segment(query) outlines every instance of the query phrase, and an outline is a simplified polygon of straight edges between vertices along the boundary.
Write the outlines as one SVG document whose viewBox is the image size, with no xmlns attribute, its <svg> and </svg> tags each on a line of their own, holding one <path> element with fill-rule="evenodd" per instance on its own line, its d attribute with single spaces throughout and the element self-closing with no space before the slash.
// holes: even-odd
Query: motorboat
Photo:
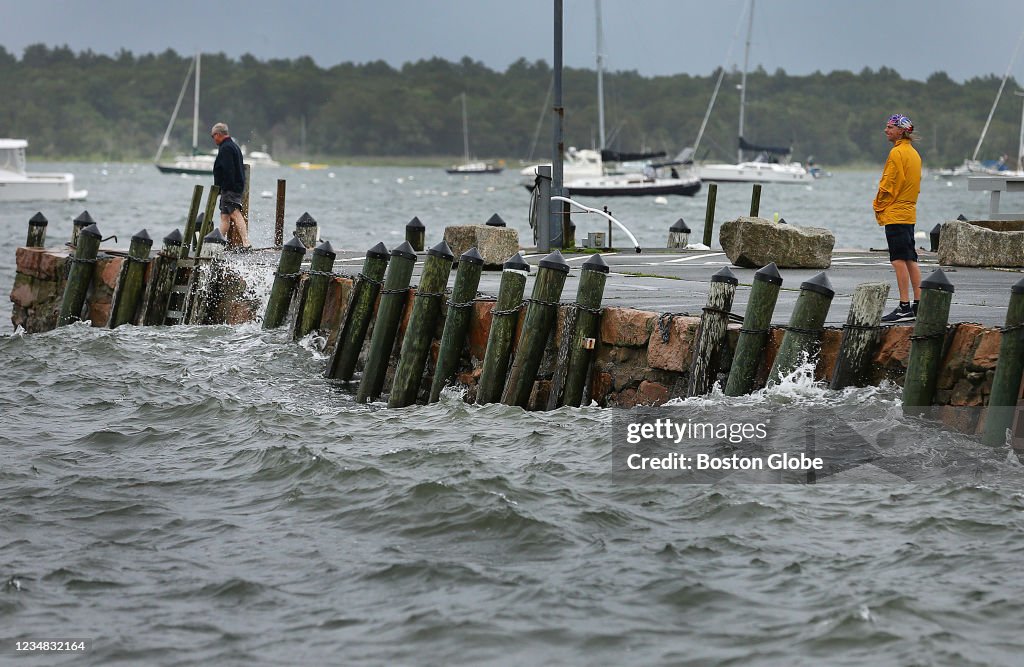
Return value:
<svg viewBox="0 0 1024 667">
<path fill-rule="evenodd" d="M 0 138 L 0 201 L 30 201 L 43 200 L 50 201 L 81 200 L 87 197 L 87 190 L 74 190 L 74 175 L 70 173 L 35 173 L 26 171 L 25 152 L 29 142 L 24 139 Z"/>
</svg>

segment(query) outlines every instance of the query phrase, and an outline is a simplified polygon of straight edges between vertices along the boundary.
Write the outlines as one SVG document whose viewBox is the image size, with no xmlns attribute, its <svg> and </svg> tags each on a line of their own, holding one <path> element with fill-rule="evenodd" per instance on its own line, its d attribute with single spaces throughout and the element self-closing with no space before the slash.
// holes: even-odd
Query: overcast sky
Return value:
<svg viewBox="0 0 1024 667">
<path fill-rule="evenodd" d="M 236 0 L 219 4 L 203 0 L 0 0 L 0 44 L 19 57 L 28 44 L 40 43 L 113 54 L 123 47 L 137 54 L 172 48 L 183 54 L 222 51 L 233 57 L 249 52 L 260 59 L 310 56 L 321 66 L 382 59 L 394 65 L 437 56 L 453 61 L 468 56 L 500 71 L 519 58 L 552 62 L 552 0 Z M 750 62 L 771 72 L 780 67 L 791 75 L 890 66 L 907 78 L 923 80 L 936 71 L 944 71 L 956 80 L 1005 72 L 1024 29 L 1024 0 L 757 0 Z M 739 21 L 748 0 L 601 0 L 606 70 L 636 70 L 645 75 L 687 74 L 708 75 L 719 65 L 741 65 L 746 23 Z M 595 65 L 595 0 L 564 0 L 565 65 L 592 69 Z M 1024 80 L 1023 54 L 1012 68 L 1017 80 Z"/>
</svg>

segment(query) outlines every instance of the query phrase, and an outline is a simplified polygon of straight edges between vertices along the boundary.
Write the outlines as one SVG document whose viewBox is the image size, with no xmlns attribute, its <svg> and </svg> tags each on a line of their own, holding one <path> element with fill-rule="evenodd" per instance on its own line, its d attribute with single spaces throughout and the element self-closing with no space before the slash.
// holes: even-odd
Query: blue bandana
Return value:
<svg viewBox="0 0 1024 667">
<path fill-rule="evenodd" d="M 913 132 L 913 123 L 909 118 L 901 114 L 894 114 L 887 120 L 887 125 L 894 126 L 909 132 Z"/>
</svg>

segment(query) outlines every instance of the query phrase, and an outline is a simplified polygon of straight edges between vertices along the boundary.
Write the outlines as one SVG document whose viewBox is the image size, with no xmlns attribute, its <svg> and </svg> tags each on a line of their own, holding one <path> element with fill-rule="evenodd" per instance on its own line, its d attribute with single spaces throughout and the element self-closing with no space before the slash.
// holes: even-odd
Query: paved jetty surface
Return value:
<svg viewBox="0 0 1024 667">
<path fill-rule="evenodd" d="M 732 310 L 741 316 L 744 312 L 755 270 L 733 267 L 723 252 L 655 249 L 638 254 L 630 250 L 602 255 L 610 269 L 603 305 L 634 308 L 656 312 L 700 314 L 706 300 L 711 274 L 727 266 L 740 281 Z M 989 326 L 1003 326 L 1012 285 L 1024 277 L 1022 270 L 955 267 L 941 267 L 955 287 L 949 322 L 974 322 Z M 834 252 L 832 266 L 825 271 L 836 293 L 825 324 L 838 327 L 845 323 L 855 286 L 865 282 L 887 282 L 891 287 L 885 313 L 896 307 L 898 300 L 894 274 L 885 251 L 869 250 L 842 250 Z M 817 274 L 820 270 L 782 269 L 783 284 L 773 319 L 774 324 L 787 324 L 802 282 Z M 571 269 L 562 296 L 563 303 L 574 300 L 578 284 L 579 266 L 592 255 L 563 253 Z M 335 270 L 357 273 L 366 252 L 340 251 Z M 501 271 L 485 271 L 480 284 L 480 292 L 497 295 Z M 935 253 L 921 253 L 922 278 L 938 268 Z M 534 267 L 544 255 L 525 250 L 526 260 Z M 531 279 L 527 285 L 527 297 L 533 287 Z M 414 285 L 422 264 L 422 260 L 417 266 Z M 449 287 L 456 273 L 453 269 Z"/>
</svg>

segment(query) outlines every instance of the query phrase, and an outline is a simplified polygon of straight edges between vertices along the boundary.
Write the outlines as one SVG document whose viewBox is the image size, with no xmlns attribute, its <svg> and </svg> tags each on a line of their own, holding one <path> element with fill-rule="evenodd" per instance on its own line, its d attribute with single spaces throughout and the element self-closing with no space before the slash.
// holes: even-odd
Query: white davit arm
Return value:
<svg viewBox="0 0 1024 667">
<path fill-rule="evenodd" d="M 552 200 L 565 202 L 577 207 L 583 211 L 600 215 L 618 226 L 629 237 L 633 244 L 637 253 L 642 253 L 641 247 L 634 235 L 619 221 L 609 214 L 603 211 L 585 206 L 569 198 L 560 196 L 551 196 Z"/>
</svg>

